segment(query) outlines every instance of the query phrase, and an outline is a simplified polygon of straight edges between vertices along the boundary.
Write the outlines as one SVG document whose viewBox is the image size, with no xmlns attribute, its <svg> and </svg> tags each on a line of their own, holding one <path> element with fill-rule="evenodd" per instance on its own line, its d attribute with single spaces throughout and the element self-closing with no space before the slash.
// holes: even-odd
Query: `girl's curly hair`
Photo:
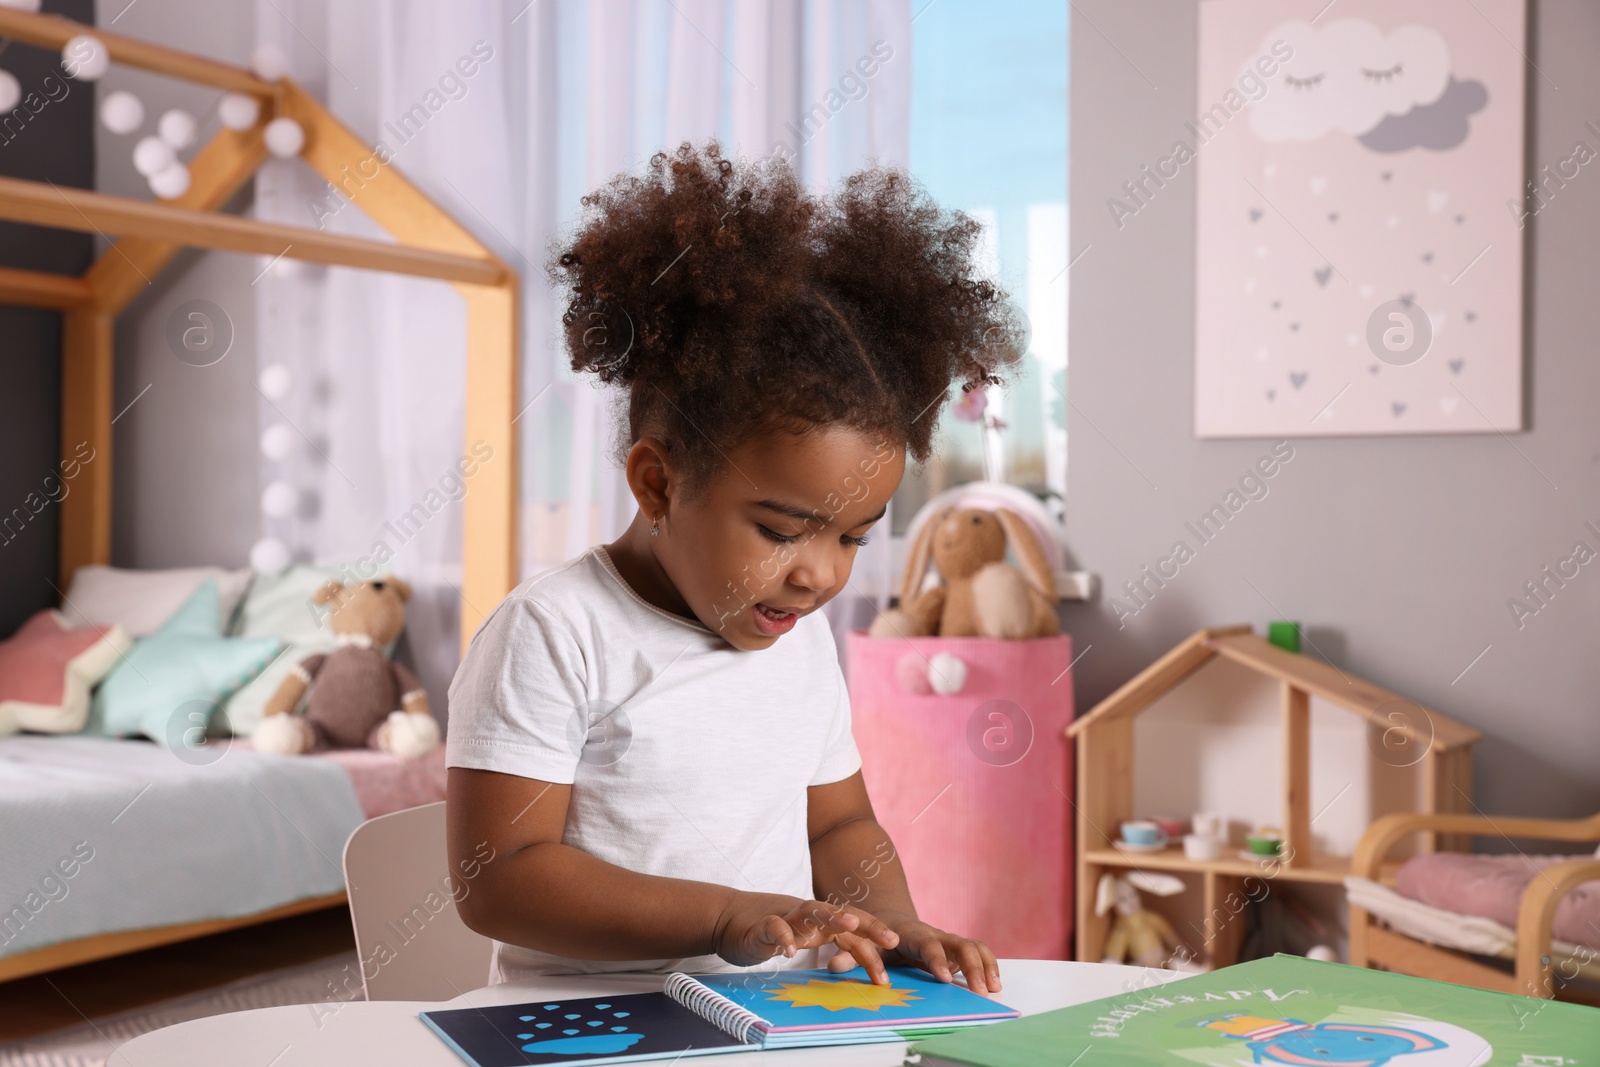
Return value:
<svg viewBox="0 0 1600 1067">
<path fill-rule="evenodd" d="M 671 155 L 656 153 L 643 177 L 621 174 L 583 199 L 583 216 L 575 234 L 547 265 L 551 280 L 570 292 L 563 319 L 572 368 L 627 387 L 628 437 L 617 442 L 618 460 L 643 435 L 663 440 L 691 495 L 704 486 L 724 455 L 761 432 L 839 425 L 900 440 L 914 462 L 928 459 L 935 424 L 954 380 L 969 389 L 1002 382 L 996 371 L 1015 362 L 1025 343 L 1022 319 L 999 288 L 979 276 L 973 255 L 981 226 L 965 214 L 943 211 L 906 174 L 884 167 L 862 170 L 825 198 L 807 193 L 785 160 L 731 161 L 712 140 L 701 150 L 686 142 Z"/>
</svg>

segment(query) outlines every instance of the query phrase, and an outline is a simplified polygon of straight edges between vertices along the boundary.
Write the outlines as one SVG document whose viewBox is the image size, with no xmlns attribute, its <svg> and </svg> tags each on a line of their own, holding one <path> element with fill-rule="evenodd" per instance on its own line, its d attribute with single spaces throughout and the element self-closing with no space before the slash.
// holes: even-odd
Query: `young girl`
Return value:
<svg viewBox="0 0 1600 1067">
<path fill-rule="evenodd" d="M 654 156 L 644 177 L 621 176 L 586 198 L 583 223 L 550 272 L 571 294 L 564 320 L 573 367 L 626 386 L 626 436 L 617 449 L 639 510 L 624 535 L 518 586 L 480 627 L 450 689 L 448 815 L 451 870 L 469 875 L 457 904 L 465 923 L 495 941 L 494 978 L 620 970 L 722 971 L 760 966 L 862 968 L 879 983 L 887 963 L 907 963 L 985 994 L 1002 988 L 995 957 L 982 942 L 919 921 L 892 843 L 874 817 L 851 732 L 848 697 L 823 605 L 848 586 L 853 559 L 900 482 L 907 460 L 924 461 L 949 386 L 991 384 L 1019 346 L 1020 328 L 1002 293 L 975 273 L 976 221 L 935 206 L 901 174 L 877 169 L 855 174 L 830 198 L 808 194 L 785 163 L 733 164 L 712 144 Z"/>
</svg>

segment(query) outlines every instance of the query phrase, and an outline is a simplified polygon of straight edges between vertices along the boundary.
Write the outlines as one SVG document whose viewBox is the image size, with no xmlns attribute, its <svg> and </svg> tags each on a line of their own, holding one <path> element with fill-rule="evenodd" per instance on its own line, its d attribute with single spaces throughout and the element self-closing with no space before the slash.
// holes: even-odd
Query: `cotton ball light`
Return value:
<svg viewBox="0 0 1600 1067">
<path fill-rule="evenodd" d="M 34 13 L 38 13 L 41 8 L 41 0 L 0 0 L 0 8 L 6 8 Z"/>
<path fill-rule="evenodd" d="M 0 70 L 0 112 L 9 112 L 18 105 L 21 99 L 21 88 L 18 79 L 8 71 Z"/>
<path fill-rule="evenodd" d="M 177 162 L 175 154 L 171 146 L 157 136 L 146 136 L 136 143 L 133 154 L 133 163 L 136 170 L 146 178 L 152 178 Z"/>
<path fill-rule="evenodd" d="M 255 73 L 265 81 L 277 81 L 288 72 L 288 58 L 285 52 L 277 45 L 266 43 L 257 46 L 252 53 L 251 66 Z"/>
<path fill-rule="evenodd" d="M 264 514 L 273 518 L 286 518 L 293 514 L 299 502 L 299 495 L 293 485 L 286 481 L 277 480 L 270 483 L 264 488 L 261 498 L 261 509 Z"/>
<path fill-rule="evenodd" d="M 259 118 L 260 106 L 256 98 L 248 94 L 232 92 L 223 95 L 218 107 L 219 119 L 225 127 L 232 130 L 245 130 L 254 126 Z"/>
<path fill-rule="evenodd" d="M 967 664 L 953 653 L 940 652 L 929 659 L 928 680 L 933 691 L 940 695 L 950 695 L 960 692 L 964 685 L 967 675 Z"/>
<path fill-rule="evenodd" d="M 264 141 L 270 153 L 279 158 L 292 158 L 299 155 L 305 143 L 304 129 L 293 118 L 279 117 L 268 123 L 264 131 Z"/>
<path fill-rule="evenodd" d="M 125 135 L 134 132 L 143 123 L 145 115 L 144 107 L 139 97 L 123 89 L 111 93 L 105 98 L 100 107 L 100 118 L 103 126 L 112 133 Z"/>
<path fill-rule="evenodd" d="M 170 109 L 161 115 L 157 126 L 159 137 L 176 151 L 189 147 L 194 142 L 197 131 L 196 121 L 192 115 L 181 109 Z"/>
<path fill-rule="evenodd" d="M 295 435 L 290 426 L 284 423 L 277 423 L 267 428 L 262 434 L 260 441 L 260 450 L 265 457 L 272 460 L 284 460 L 292 451 Z"/>
<path fill-rule="evenodd" d="M 62 49 L 62 64 L 66 74 L 74 79 L 93 81 L 104 75 L 110 66 L 109 52 L 99 39 L 91 35 L 81 34 L 70 39 Z"/>
<path fill-rule="evenodd" d="M 174 200 L 180 198 L 189 190 L 191 182 L 189 170 L 185 164 L 176 160 L 150 177 L 149 184 L 153 193 L 161 199 Z"/>
<path fill-rule="evenodd" d="M 263 368 L 258 378 L 258 386 L 262 394 L 271 401 L 284 400 L 290 393 L 293 383 L 293 377 L 289 367 L 281 363 L 273 363 Z"/>
<path fill-rule="evenodd" d="M 255 572 L 266 574 L 274 574 L 284 569 L 290 563 L 290 554 L 286 545 L 278 539 L 269 537 L 258 540 L 252 547 L 249 554 L 249 565 Z"/>
</svg>

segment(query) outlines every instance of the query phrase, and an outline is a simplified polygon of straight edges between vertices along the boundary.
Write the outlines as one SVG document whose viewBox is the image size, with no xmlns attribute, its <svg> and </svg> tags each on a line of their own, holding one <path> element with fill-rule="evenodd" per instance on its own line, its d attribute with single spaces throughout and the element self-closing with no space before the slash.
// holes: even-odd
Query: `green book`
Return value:
<svg viewBox="0 0 1600 1067">
<path fill-rule="evenodd" d="M 1281 954 L 1168 983 L 1131 988 L 1123 995 L 915 1043 L 906 1062 L 924 1067 L 1025 1067 L 1118 1064 L 1225 1067 L 1285 1064 L 1318 1067 L 1596 1067 L 1600 1064 L 1600 1009 L 1482 990 Z"/>
</svg>

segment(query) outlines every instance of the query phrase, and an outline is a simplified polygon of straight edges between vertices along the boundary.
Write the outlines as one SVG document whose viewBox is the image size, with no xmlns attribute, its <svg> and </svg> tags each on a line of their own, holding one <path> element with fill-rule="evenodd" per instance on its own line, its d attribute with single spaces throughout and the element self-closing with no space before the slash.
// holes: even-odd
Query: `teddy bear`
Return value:
<svg viewBox="0 0 1600 1067">
<path fill-rule="evenodd" d="M 869 627 L 870 636 L 884 638 L 923 636 L 978 636 L 1015 639 L 1052 636 L 1060 632 L 1054 602 L 1055 574 L 1038 539 L 1022 517 L 1008 508 L 988 509 L 947 507 L 932 515 L 922 526 L 908 554 L 898 607 L 882 612 Z M 931 555 L 944 584 L 921 591 Z M 1016 552 L 1023 571 L 1006 562 L 1007 545 Z"/>
<path fill-rule="evenodd" d="M 407 758 L 419 757 L 439 745 L 440 731 L 420 682 L 410 669 L 389 660 L 382 650 L 403 631 L 405 606 L 412 592 L 404 580 L 389 577 L 356 583 L 328 582 L 313 595 L 313 603 L 330 608 L 326 621 L 333 631 L 337 647 L 332 653 L 309 655 L 286 676 L 265 707 L 264 716 L 251 738 L 257 751 L 293 755 L 330 747 L 369 747 Z M 294 713 L 309 687 L 308 709 L 302 717 Z"/>
</svg>

